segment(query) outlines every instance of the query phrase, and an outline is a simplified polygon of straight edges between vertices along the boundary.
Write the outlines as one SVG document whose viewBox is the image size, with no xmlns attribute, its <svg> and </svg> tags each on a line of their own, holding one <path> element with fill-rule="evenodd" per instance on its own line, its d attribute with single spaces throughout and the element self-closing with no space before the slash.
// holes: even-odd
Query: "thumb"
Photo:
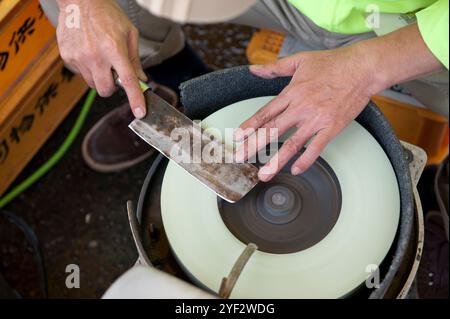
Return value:
<svg viewBox="0 0 450 319">
<path fill-rule="evenodd" d="M 291 56 L 279 60 L 276 62 L 263 65 L 254 65 L 250 66 L 250 71 L 255 75 L 267 79 L 272 79 L 278 77 L 288 76 L 292 76 L 295 72 L 297 68 L 297 64 L 298 56 Z"/>
</svg>

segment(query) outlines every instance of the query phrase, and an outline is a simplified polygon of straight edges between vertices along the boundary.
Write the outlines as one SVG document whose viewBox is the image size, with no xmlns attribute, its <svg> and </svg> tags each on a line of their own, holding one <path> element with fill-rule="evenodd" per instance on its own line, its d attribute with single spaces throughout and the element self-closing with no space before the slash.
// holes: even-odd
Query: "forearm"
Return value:
<svg viewBox="0 0 450 319">
<path fill-rule="evenodd" d="M 355 48 L 362 59 L 364 59 L 368 65 L 371 73 L 370 94 L 375 94 L 393 85 L 415 79 L 445 70 L 445 68 L 429 49 L 423 40 L 416 23 L 381 37 L 364 41 L 355 45 Z"/>
<path fill-rule="evenodd" d="M 79 5 L 83 3 L 89 3 L 89 1 L 77 0 L 56 0 L 56 2 L 58 5 L 60 9 L 66 7 L 68 5 L 73 4 L 77 4 Z M 91 1 L 93 0 L 89 0 Z"/>
<path fill-rule="evenodd" d="M 61 11 L 63 10 L 69 5 L 75 4 L 79 7 L 82 12 L 84 9 L 93 5 L 98 5 L 106 2 L 107 1 L 111 3 L 116 4 L 114 0 L 56 0 L 56 2 L 58 6 Z"/>
</svg>

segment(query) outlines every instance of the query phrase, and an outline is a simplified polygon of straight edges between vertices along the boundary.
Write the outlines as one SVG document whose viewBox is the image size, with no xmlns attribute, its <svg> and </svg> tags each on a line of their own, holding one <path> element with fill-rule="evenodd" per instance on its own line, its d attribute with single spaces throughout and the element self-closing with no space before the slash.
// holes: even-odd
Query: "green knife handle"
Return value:
<svg viewBox="0 0 450 319">
<path fill-rule="evenodd" d="M 115 84 L 120 87 L 123 88 L 122 82 L 121 81 L 117 73 L 114 70 L 112 71 L 113 75 Z M 147 91 L 147 90 L 151 88 L 144 82 L 140 80 L 139 79 L 139 84 L 142 91 L 143 92 Z"/>
</svg>

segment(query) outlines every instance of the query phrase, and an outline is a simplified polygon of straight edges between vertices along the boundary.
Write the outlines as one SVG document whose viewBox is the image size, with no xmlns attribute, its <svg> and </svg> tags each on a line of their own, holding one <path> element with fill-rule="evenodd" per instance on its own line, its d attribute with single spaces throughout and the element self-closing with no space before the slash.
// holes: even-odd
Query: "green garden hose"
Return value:
<svg viewBox="0 0 450 319">
<path fill-rule="evenodd" d="M 81 110 L 75 123 L 68 135 L 57 151 L 53 154 L 51 158 L 32 174 L 3 197 L 0 198 L 0 209 L 4 207 L 22 193 L 42 177 L 59 162 L 71 146 L 78 135 L 85 121 L 87 115 L 97 95 L 95 90 L 91 89 L 88 94 L 85 100 Z"/>
</svg>

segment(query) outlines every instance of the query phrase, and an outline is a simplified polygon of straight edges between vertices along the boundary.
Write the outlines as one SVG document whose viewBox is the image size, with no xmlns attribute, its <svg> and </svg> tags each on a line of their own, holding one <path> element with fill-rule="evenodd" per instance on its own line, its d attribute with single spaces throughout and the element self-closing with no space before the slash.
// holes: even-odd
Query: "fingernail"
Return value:
<svg viewBox="0 0 450 319">
<path fill-rule="evenodd" d="M 142 119 L 145 115 L 145 113 L 142 108 L 135 108 L 133 114 L 134 112 L 135 117 L 138 119 Z"/>
<path fill-rule="evenodd" d="M 271 175 L 267 174 L 265 174 L 260 171 L 258 174 L 258 178 L 262 181 L 265 182 L 270 180 L 271 179 Z"/>
<path fill-rule="evenodd" d="M 270 165 L 266 165 L 259 169 L 258 176 L 261 181 L 268 181 L 273 177 L 276 172 L 276 169 Z"/>
<path fill-rule="evenodd" d="M 291 172 L 293 176 L 294 175 L 298 175 L 302 173 L 301 169 L 297 167 L 293 167 Z"/>
</svg>

